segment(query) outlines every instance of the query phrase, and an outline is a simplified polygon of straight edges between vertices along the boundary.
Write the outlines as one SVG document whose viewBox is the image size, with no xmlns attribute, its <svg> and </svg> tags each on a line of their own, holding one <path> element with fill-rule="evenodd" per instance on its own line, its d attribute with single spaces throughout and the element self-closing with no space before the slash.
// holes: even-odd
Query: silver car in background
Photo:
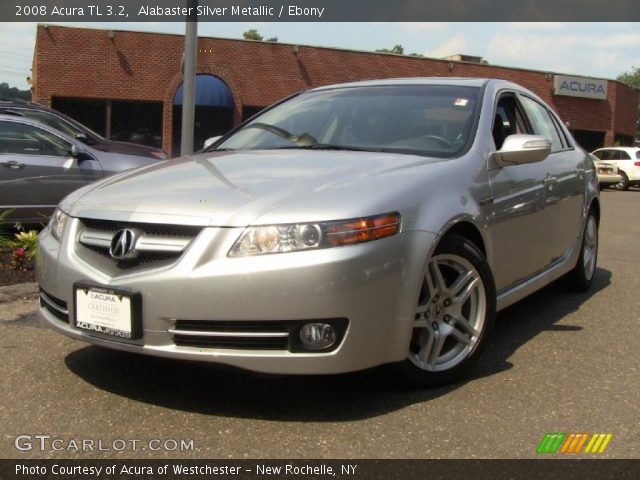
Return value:
<svg viewBox="0 0 640 480">
<path fill-rule="evenodd" d="M 158 163 L 159 159 L 148 155 L 140 146 L 134 145 L 133 152 L 138 151 L 141 155 L 124 153 L 120 151 L 104 151 L 101 144 L 87 145 L 80 140 L 37 120 L 13 114 L 2 114 L 0 109 L 0 211 L 11 210 L 10 219 L 17 222 L 30 223 L 42 223 L 54 210 L 57 204 L 69 193 L 90 183 L 115 173 L 142 166 Z"/>
<path fill-rule="evenodd" d="M 594 164 L 547 105 L 529 90 L 501 80 L 434 78 L 373 81 L 324 87 L 298 94 L 258 115 L 199 154 L 123 173 L 75 192 L 62 201 L 41 237 L 36 276 L 40 285 L 40 314 L 47 324 L 69 337 L 120 350 L 180 359 L 215 362 L 261 372 L 284 374 L 327 374 L 353 371 L 393 363 L 405 377 L 417 385 L 435 385 L 454 381 L 470 369 L 487 343 L 497 312 L 562 276 L 577 291 L 589 288 L 596 270 L 600 208 Z"/>
</svg>

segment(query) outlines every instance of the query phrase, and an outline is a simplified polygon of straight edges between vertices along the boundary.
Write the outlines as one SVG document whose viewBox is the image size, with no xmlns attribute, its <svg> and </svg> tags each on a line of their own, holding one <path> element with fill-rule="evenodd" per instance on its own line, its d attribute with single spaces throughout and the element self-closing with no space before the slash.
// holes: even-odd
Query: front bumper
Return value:
<svg viewBox="0 0 640 480">
<path fill-rule="evenodd" d="M 45 229 L 41 234 L 36 276 L 44 295 L 39 312 L 44 323 L 67 336 L 114 349 L 171 358 L 219 363 L 259 372 L 281 374 L 327 374 L 353 371 L 406 359 L 412 328 L 414 309 L 418 297 L 424 265 L 435 235 L 427 232 L 408 232 L 384 239 L 354 246 L 243 258 L 228 258 L 226 254 L 243 229 L 231 228 L 205 228 L 178 259 L 169 266 L 110 276 L 84 261 L 75 252 L 79 221 L 73 219 L 68 226 L 62 245 Z M 177 322 L 255 325 L 261 322 L 288 322 L 297 326 L 301 320 L 348 319 L 346 331 L 338 347 L 328 352 L 290 351 L 284 348 L 208 347 L 179 344 L 173 335 Z M 140 294 L 142 305 L 142 337 L 131 341 L 102 337 L 74 326 L 73 285 L 79 282 L 116 289 L 126 289 Z M 55 310 L 55 306 L 68 313 L 68 319 Z"/>
</svg>

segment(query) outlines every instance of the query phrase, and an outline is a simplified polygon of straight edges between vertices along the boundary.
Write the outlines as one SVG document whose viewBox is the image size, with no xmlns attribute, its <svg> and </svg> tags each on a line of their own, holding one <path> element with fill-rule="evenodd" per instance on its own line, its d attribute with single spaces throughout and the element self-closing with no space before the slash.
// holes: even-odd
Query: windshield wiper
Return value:
<svg viewBox="0 0 640 480">
<path fill-rule="evenodd" d="M 386 149 L 381 148 L 361 147 L 354 146 L 333 144 L 319 143 L 314 144 L 302 146 L 294 147 L 291 148 L 305 149 L 314 150 L 332 150 L 353 151 L 376 152 L 382 152 Z"/>
<path fill-rule="evenodd" d="M 264 130 L 286 139 L 299 146 L 304 147 L 318 143 L 316 139 L 311 135 L 307 133 L 304 133 L 300 135 L 295 135 L 279 127 L 272 125 L 258 122 L 247 125 L 245 128 L 256 128 Z"/>
</svg>

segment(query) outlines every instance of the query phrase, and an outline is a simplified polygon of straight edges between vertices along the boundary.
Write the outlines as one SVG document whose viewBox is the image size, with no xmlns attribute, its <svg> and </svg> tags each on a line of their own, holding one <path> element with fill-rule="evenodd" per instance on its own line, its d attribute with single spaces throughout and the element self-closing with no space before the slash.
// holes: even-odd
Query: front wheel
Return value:
<svg viewBox="0 0 640 480">
<path fill-rule="evenodd" d="M 460 236 L 452 235 L 444 238 L 428 262 L 414 316 L 413 330 L 406 361 L 399 366 L 405 379 L 418 386 L 436 386 L 453 382 L 466 373 L 476 362 L 486 343 L 495 320 L 496 296 L 492 274 L 482 252 L 471 242 Z"/>
</svg>

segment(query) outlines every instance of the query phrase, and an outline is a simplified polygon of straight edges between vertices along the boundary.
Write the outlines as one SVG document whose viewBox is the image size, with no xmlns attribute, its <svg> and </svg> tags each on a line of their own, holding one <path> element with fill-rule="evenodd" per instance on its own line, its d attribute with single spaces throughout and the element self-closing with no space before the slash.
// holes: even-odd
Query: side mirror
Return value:
<svg viewBox="0 0 640 480">
<path fill-rule="evenodd" d="M 500 167 L 538 162 L 543 161 L 549 154 L 551 150 L 551 142 L 542 136 L 534 135 L 515 134 L 507 136 L 500 150 L 492 154 L 492 158 Z"/>
<path fill-rule="evenodd" d="M 204 142 L 203 147 L 204 150 L 219 140 L 222 136 L 216 136 L 214 137 L 209 138 Z"/>
<path fill-rule="evenodd" d="M 82 147 L 78 147 L 78 146 L 74 144 L 71 146 L 70 153 L 71 157 L 78 162 L 83 162 L 81 161 L 92 159 L 92 158 Z"/>
</svg>

